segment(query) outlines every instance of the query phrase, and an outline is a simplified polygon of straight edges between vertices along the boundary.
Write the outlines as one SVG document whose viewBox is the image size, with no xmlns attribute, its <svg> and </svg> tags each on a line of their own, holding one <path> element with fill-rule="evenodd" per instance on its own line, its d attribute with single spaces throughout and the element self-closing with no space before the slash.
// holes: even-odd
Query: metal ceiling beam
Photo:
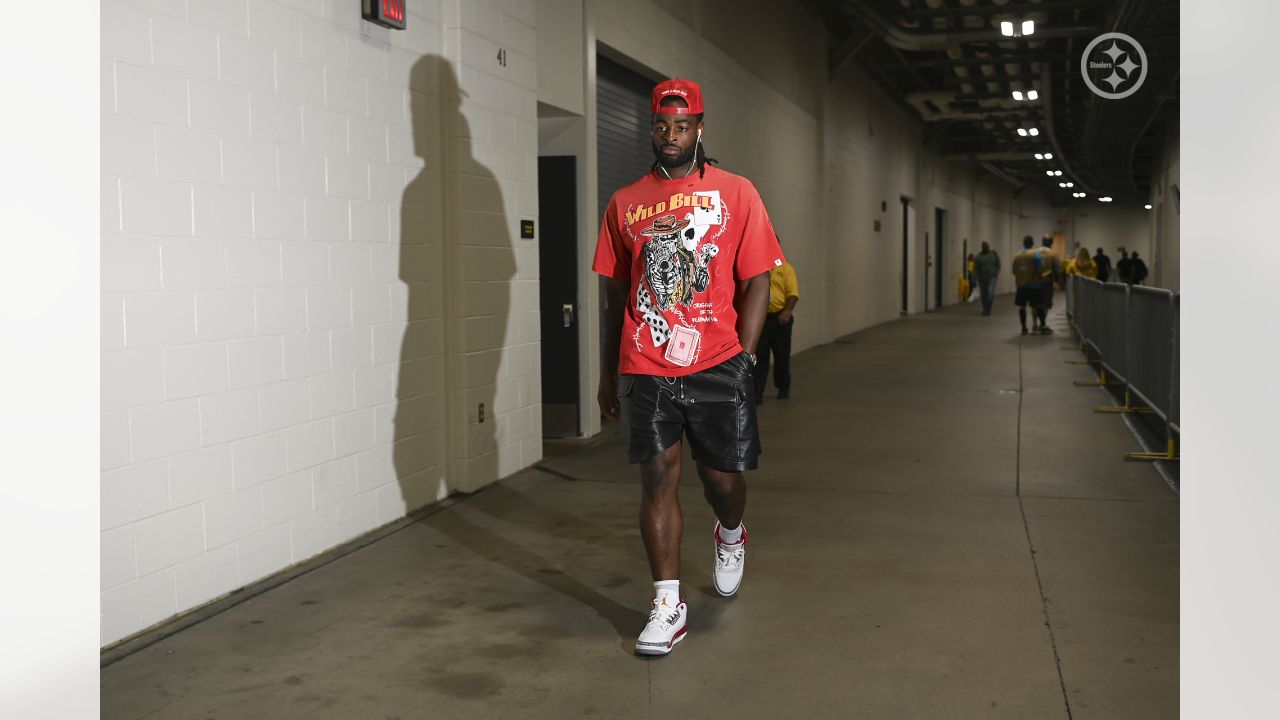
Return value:
<svg viewBox="0 0 1280 720">
<path fill-rule="evenodd" d="M 901 50 L 918 51 L 939 50 L 977 42 L 1006 42 L 1010 40 L 995 29 L 979 31 L 953 32 L 921 32 L 907 31 L 887 21 L 874 10 L 860 2 L 846 0 L 839 4 L 848 14 L 867 27 L 873 30 L 891 47 Z M 1080 26 L 1076 27 L 1053 27 L 1036 31 L 1036 39 L 1063 37 L 1095 36 L 1102 31 L 1096 26 Z"/>
<path fill-rule="evenodd" d="M 934 9 L 906 9 L 902 14 L 911 19 L 929 19 L 941 17 L 964 16 L 973 16 L 988 17 L 1000 15 L 1024 15 L 1030 13 L 1051 13 L 1107 5 L 1110 0 L 1067 0 L 1063 1 L 1049 1 L 1038 3 L 1026 3 L 1003 5 L 991 5 L 963 7 L 945 7 Z"/>
<path fill-rule="evenodd" d="M 860 33 L 856 28 L 840 45 L 829 52 L 829 75 L 834 74 L 836 70 L 846 62 L 856 56 L 859 51 L 875 36 L 874 32 L 868 29 L 863 29 Z"/>
<path fill-rule="evenodd" d="M 1060 53 L 1030 52 L 1026 54 L 1013 54 L 982 58 L 968 57 L 953 59 L 945 59 L 912 61 L 908 64 L 923 69 L 942 68 L 969 67 L 987 65 L 1023 64 L 1039 62 L 1050 62 L 1067 60 L 1070 56 Z M 897 69 L 897 63 L 886 65 L 890 68 Z"/>
</svg>

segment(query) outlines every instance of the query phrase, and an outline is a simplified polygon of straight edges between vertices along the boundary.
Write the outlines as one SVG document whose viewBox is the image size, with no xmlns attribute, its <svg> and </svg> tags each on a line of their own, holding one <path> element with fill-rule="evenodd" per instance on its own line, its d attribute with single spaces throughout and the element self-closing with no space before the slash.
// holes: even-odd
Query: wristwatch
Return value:
<svg viewBox="0 0 1280 720">
<path fill-rule="evenodd" d="M 757 365 L 757 356 L 754 354 L 748 354 L 751 363 L 753 367 Z"/>
</svg>

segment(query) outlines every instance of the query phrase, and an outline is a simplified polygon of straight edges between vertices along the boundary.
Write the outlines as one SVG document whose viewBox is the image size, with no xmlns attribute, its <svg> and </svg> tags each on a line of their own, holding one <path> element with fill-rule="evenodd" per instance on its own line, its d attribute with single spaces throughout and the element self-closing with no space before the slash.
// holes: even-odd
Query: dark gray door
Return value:
<svg viewBox="0 0 1280 720">
<path fill-rule="evenodd" d="M 538 157 L 539 219 L 542 226 L 539 241 L 542 394 L 543 436 L 548 437 L 575 437 L 580 435 L 578 392 L 579 387 L 577 255 L 576 158 L 572 156 Z"/>
<path fill-rule="evenodd" d="M 935 244 L 933 262 L 935 291 L 934 296 L 934 308 L 941 308 L 943 304 L 943 261 L 945 214 L 946 210 L 935 208 Z"/>
<path fill-rule="evenodd" d="M 901 200 L 902 208 L 902 246 L 901 279 L 901 313 L 907 313 L 909 305 L 909 259 L 909 199 L 904 197 Z"/>
</svg>

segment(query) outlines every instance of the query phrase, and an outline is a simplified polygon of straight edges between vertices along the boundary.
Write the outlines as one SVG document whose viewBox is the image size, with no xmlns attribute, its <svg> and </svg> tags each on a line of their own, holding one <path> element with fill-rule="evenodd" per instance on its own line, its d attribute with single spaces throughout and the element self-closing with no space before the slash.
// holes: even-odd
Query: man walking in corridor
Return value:
<svg viewBox="0 0 1280 720">
<path fill-rule="evenodd" d="M 683 437 L 688 437 L 705 496 L 718 519 L 713 530 L 713 584 L 721 596 L 736 594 L 742 580 L 748 536 L 742 521 L 746 498 L 744 471 L 756 468 L 761 448 L 756 425 L 753 380 L 756 350 L 769 301 L 769 271 L 785 262 L 763 203 L 750 181 L 711 166 L 703 144 L 703 101 L 698 83 L 678 78 L 661 82 L 652 90 L 650 137 L 656 161 L 647 174 L 614 194 L 603 218 L 592 269 L 607 278 L 606 337 L 598 400 L 604 416 L 620 420 L 629 462 L 640 465 L 641 489 L 640 528 L 655 588 L 649 618 L 635 645 L 638 654 L 665 655 L 686 636 L 687 608 L 680 589 L 680 548 L 684 521 L 678 499 Z"/>
<path fill-rule="evenodd" d="M 1015 304 L 1017 305 L 1022 335 L 1028 334 L 1027 319 L 1027 305 L 1031 306 L 1033 314 L 1038 313 L 1040 301 L 1042 296 L 1037 265 L 1037 252 L 1034 248 L 1034 238 L 1028 234 L 1023 240 L 1024 250 L 1013 257 L 1011 271 L 1015 278 Z"/>
<path fill-rule="evenodd" d="M 791 380 L 790 361 L 794 309 L 799 301 L 797 276 L 793 267 L 788 261 L 770 270 L 770 298 L 763 331 L 759 344 L 758 361 L 754 375 L 755 399 L 757 404 L 762 403 L 764 391 L 767 386 L 772 355 L 774 371 L 774 381 L 778 400 L 788 399 Z"/>
<path fill-rule="evenodd" d="M 988 317 L 991 313 L 1000 265 L 1000 259 L 997 253 L 990 249 L 988 242 L 983 242 L 980 251 L 975 258 L 975 268 L 980 291 L 983 310 L 982 314 Z"/>
</svg>

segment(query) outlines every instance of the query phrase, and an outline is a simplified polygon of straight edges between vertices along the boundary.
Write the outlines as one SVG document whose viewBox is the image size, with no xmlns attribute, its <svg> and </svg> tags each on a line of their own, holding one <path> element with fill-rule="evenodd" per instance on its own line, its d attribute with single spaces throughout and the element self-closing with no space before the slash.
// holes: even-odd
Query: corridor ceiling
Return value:
<svg viewBox="0 0 1280 720">
<path fill-rule="evenodd" d="M 1017 187 L 1040 186 L 1055 206 L 1112 197 L 1118 205 L 1148 203 L 1153 172 L 1158 171 L 1166 128 L 1178 113 L 1179 11 L 1178 0 L 804 0 L 805 4 L 827 27 L 829 70 L 833 74 L 846 63 L 857 62 L 926 123 L 921 142 L 939 151 L 948 160 L 983 168 Z M 1092 71 L 1094 86 L 1123 93 L 1143 71 L 1140 55 L 1126 41 L 1091 43 L 1102 33 L 1128 34 L 1145 50 L 1145 76 L 1135 92 L 1121 99 L 1106 99 L 1091 90 L 1080 69 L 1083 55 L 1102 66 L 1112 61 L 1120 74 L 1108 69 Z M 1019 34 L 1026 19 L 1034 23 L 1033 33 L 1012 38 L 1002 34 L 1001 21 L 1010 21 Z M 1021 136 L 1018 129 L 1037 129 L 1037 136 Z M 1035 159 L 1036 153 L 1052 153 L 1052 160 Z M 1024 100 L 1014 100 L 1013 91 L 1023 91 Z M 1129 82 L 1108 87 L 1127 74 Z M 1083 201 L 1072 196 L 1079 191 L 1087 194 Z M 1025 99 L 1035 89 L 1037 100 Z"/>
</svg>

